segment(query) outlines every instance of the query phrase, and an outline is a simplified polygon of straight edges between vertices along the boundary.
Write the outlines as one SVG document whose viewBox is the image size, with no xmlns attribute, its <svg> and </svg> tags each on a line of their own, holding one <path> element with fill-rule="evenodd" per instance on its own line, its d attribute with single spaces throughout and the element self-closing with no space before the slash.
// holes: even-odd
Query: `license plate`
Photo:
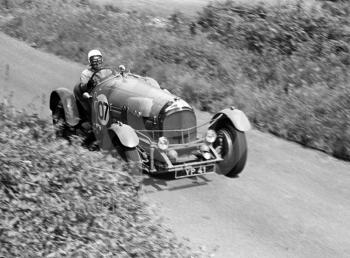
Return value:
<svg viewBox="0 0 350 258">
<path fill-rule="evenodd" d="M 180 170 L 175 171 L 175 178 L 180 178 L 194 176 L 206 174 L 215 172 L 215 164 L 210 165 L 184 166 L 184 168 Z"/>
</svg>

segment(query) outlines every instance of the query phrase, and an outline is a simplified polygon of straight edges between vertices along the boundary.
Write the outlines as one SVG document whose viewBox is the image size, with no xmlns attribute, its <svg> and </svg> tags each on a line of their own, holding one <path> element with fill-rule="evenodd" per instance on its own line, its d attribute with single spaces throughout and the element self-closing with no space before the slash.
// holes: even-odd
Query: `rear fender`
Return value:
<svg viewBox="0 0 350 258">
<path fill-rule="evenodd" d="M 213 116 L 212 121 L 213 121 L 221 115 L 222 117 L 217 120 L 211 127 L 215 127 L 223 119 L 229 119 L 237 130 L 243 132 L 249 131 L 251 129 L 251 125 L 246 115 L 240 110 L 233 107 L 232 107 L 222 110 Z"/>
<path fill-rule="evenodd" d="M 128 125 L 121 123 L 114 123 L 110 126 L 109 131 L 110 135 L 113 134 L 117 136 L 121 143 L 124 147 L 132 148 L 138 146 L 139 142 L 139 139 L 134 129 Z"/>
<path fill-rule="evenodd" d="M 60 99 L 62 103 L 64 110 L 66 122 L 71 126 L 75 126 L 79 123 L 80 119 L 79 113 L 77 105 L 76 100 L 73 93 L 67 89 L 63 88 L 60 88 L 53 91 L 50 96 L 50 107 L 51 111 L 54 111 Z"/>
</svg>

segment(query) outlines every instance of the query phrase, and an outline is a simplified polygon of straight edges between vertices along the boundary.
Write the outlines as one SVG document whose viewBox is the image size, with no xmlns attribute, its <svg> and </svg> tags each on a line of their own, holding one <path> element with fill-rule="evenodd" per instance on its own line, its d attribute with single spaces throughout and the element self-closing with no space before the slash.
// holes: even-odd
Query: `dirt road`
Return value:
<svg viewBox="0 0 350 258">
<path fill-rule="evenodd" d="M 180 180 L 166 180 L 151 178 L 146 179 L 145 198 L 151 203 L 159 208 L 159 213 L 166 217 L 165 224 L 175 231 L 178 236 L 188 238 L 194 246 L 203 245 L 209 250 L 216 248 L 216 257 L 350 257 L 350 163 L 340 161 L 323 154 L 254 130 L 248 133 L 249 155 L 247 166 L 239 178 L 229 179 L 216 175 Z M 42 115 L 48 115 L 48 97 L 51 89 L 58 87 L 72 88 L 79 76 L 82 65 L 63 60 L 52 55 L 40 52 L 16 40 L 10 38 L 0 33 L 0 46 L 2 50 L 0 57 L 0 99 L 13 90 L 13 103 L 19 107 L 26 107 L 32 101 Z M 206 120 L 210 115 L 206 113 L 198 113 L 200 120 Z M 43 102 L 44 106 L 40 109 Z"/>
</svg>

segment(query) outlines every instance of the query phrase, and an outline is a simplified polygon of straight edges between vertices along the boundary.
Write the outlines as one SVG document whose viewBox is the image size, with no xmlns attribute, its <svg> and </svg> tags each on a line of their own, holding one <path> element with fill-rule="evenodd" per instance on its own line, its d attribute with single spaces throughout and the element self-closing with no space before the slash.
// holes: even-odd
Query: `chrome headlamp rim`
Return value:
<svg viewBox="0 0 350 258">
<path fill-rule="evenodd" d="M 206 160 L 207 160 L 211 159 L 211 155 L 210 152 L 206 152 L 202 153 L 203 158 Z"/>
<path fill-rule="evenodd" d="M 157 145 L 159 149 L 163 151 L 167 150 L 169 146 L 169 142 L 167 138 L 163 136 L 159 138 L 158 141 Z"/>
<path fill-rule="evenodd" d="M 206 142 L 210 143 L 210 144 L 214 143 L 217 137 L 217 133 L 212 129 L 208 129 L 208 131 L 206 133 L 205 138 Z"/>
</svg>

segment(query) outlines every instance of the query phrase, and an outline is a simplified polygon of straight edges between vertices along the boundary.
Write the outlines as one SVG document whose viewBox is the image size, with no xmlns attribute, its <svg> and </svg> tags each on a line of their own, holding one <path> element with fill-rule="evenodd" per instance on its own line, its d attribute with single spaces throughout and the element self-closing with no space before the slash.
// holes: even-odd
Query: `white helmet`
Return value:
<svg viewBox="0 0 350 258">
<path fill-rule="evenodd" d="M 94 49 L 94 50 L 89 51 L 88 56 L 88 60 L 90 65 L 93 70 L 97 71 L 101 69 L 102 68 L 103 60 L 101 52 L 98 50 Z"/>
<path fill-rule="evenodd" d="M 101 56 L 102 58 L 102 55 L 100 51 L 96 49 L 92 49 L 94 50 L 90 50 L 88 54 L 88 60 L 90 63 L 90 58 L 94 56 Z"/>
</svg>

